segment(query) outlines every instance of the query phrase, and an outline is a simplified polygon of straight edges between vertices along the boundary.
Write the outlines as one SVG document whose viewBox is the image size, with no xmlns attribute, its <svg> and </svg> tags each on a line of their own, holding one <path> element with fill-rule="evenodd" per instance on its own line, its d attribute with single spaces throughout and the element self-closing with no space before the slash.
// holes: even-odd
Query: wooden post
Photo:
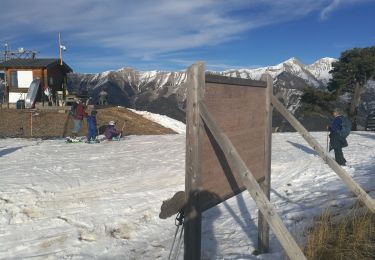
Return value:
<svg viewBox="0 0 375 260">
<path fill-rule="evenodd" d="M 240 175 L 242 182 L 256 203 L 258 207 L 269 224 L 289 258 L 293 260 L 297 260 L 306 259 L 301 250 L 285 226 L 267 197 L 264 193 L 251 172 L 246 165 L 229 139 L 225 134 L 218 126 L 211 115 L 206 106 L 203 102 L 199 102 L 199 110 L 204 122 L 214 137 L 221 149 L 230 165 L 233 167 L 234 172 Z"/>
<path fill-rule="evenodd" d="M 185 189 L 186 201 L 184 227 L 184 260 L 199 260 L 201 256 L 201 213 L 198 207 L 198 195 L 200 190 L 201 180 L 200 182 L 201 160 L 201 143 L 203 131 L 203 124 L 199 115 L 199 103 L 203 96 L 205 81 L 205 72 L 204 63 L 199 62 L 189 67 L 187 74 L 187 81 L 186 85 L 187 89 L 187 107 L 186 120 L 187 124 L 186 139 L 186 144 Z"/>
<path fill-rule="evenodd" d="M 268 74 L 263 74 L 260 80 L 267 82 L 266 99 L 266 122 L 265 147 L 265 177 L 264 181 L 260 183 L 260 187 L 268 199 L 270 201 L 270 195 L 271 173 L 271 161 L 272 139 L 272 110 L 271 97 L 273 94 L 273 81 L 272 77 Z M 267 222 L 261 212 L 260 210 L 258 213 L 258 249 L 260 253 L 267 253 L 269 250 L 269 226 Z"/>
<path fill-rule="evenodd" d="M 302 136 L 307 142 L 319 155 L 336 173 L 343 181 L 347 186 L 358 198 L 362 202 L 366 205 L 371 212 L 375 213 L 375 202 L 351 177 L 321 146 L 310 134 L 299 122 L 283 105 L 275 96 L 273 96 L 271 101 L 273 105 L 288 121 Z"/>
<path fill-rule="evenodd" d="M 8 69 L 5 69 L 4 72 L 5 81 L 6 85 L 5 90 L 6 88 L 7 102 L 7 107 L 9 110 L 9 102 L 10 104 L 9 100 L 10 96 L 9 90 L 10 92 L 10 85 L 11 79 L 10 75 L 11 75 Z"/>
<path fill-rule="evenodd" d="M 48 83 L 47 75 L 47 71 L 44 69 L 42 69 L 41 74 L 41 80 L 40 84 L 42 95 L 41 94 L 42 98 L 42 105 L 44 108 L 45 104 L 45 96 L 44 89 L 45 87 Z"/>
</svg>

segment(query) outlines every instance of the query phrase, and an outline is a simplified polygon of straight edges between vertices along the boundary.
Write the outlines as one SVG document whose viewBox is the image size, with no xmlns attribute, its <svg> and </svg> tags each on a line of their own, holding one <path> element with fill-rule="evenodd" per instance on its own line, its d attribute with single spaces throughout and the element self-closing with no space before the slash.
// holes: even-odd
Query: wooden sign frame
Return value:
<svg viewBox="0 0 375 260">
<path fill-rule="evenodd" d="M 261 81 L 247 80 L 210 74 L 206 74 L 202 101 L 236 148 L 241 157 L 245 162 L 248 168 L 252 170 L 254 176 L 258 182 L 263 182 L 265 178 L 266 167 L 265 158 L 268 154 L 265 148 L 265 144 L 266 134 L 269 130 L 271 126 L 267 125 L 266 114 L 266 102 L 267 86 L 266 82 Z M 199 210 L 202 212 L 232 197 L 246 189 L 242 183 L 238 174 L 233 172 L 233 167 L 228 162 L 209 129 L 205 125 L 201 142 L 202 149 L 201 158 L 200 187 L 205 193 L 199 195 Z M 213 196 L 206 196 L 209 194 L 216 194 Z"/>
<path fill-rule="evenodd" d="M 206 201 L 218 203 L 226 198 L 213 192 L 204 190 L 202 183 L 202 164 L 203 152 L 202 145 L 205 132 L 209 133 L 215 141 L 223 156 L 219 159 L 225 159 L 242 183 L 239 187 L 246 188 L 256 203 L 260 212 L 258 225 L 259 233 L 258 238 L 260 251 L 265 253 L 268 249 L 269 225 L 290 259 L 307 259 L 282 222 L 275 209 L 269 202 L 270 182 L 270 168 L 272 113 L 271 105 L 276 108 L 283 116 L 301 135 L 308 143 L 342 180 L 347 186 L 370 211 L 375 213 L 375 202 L 328 153 L 321 146 L 298 121 L 281 103 L 272 93 L 272 78 L 268 75 L 263 75 L 262 80 L 267 84 L 266 107 L 266 123 L 267 127 L 265 142 L 265 174 L 263 180 L 255 177 L 226 133 L 216 121 L 209 108 L 204 102 L 205 74 L 204 65 L 201 61 L 189 67 L 187 75 L 187 123 L 186 146 L 185 204 L 184 241 L 185 246 L 184 259 L 200 259 L 201 239 L 201 212 L 210 207 L 210 203 L 200 203 Z"/>
<path fill-rule="evenodd" d="M 207 81 L 203 62 L 199 62 L 189 67 L 187 75 L 187 122 L 186 145 L 186 165 L 185 186 L 186 206 L 185 204 L 184 241 L 185 246 L 184 259 L 200 259 L 201 245 L 201 215 L 203 211 L 240 192 L 246 188 L 257 204 L 260 211 L 260 230 L 259 235 L 260 247 L 264 246 L 268 249 L 268 223 L 270 225 L 282 245 L 292 259 L 305 259 L 302 252 L 284 225 L 269 201 L 270 179 L 270 166 L 272 111 L 271 107 L 272 79 L 268 76 L 262 76 L 264 82 L 216 76 L 207 76 Z M 223 104 L 215 104 L 216 99 L 205 98 L 205 94 L 215 96 L 219 92 L 219 100 L 228 95 L 227 100 L 223 100 L 225 105 L 238 110 L 238 106 L 230 103 L 239 101 L 238 93 L 228 92 L 223 85 L 228 85 L 227 87 L 241 86 L 240 92 L 248 98 L 247 91 L 243 87 L 254 87 L 263 88 L 264 93 L 259 104 L 251 109 L 251 113 L 246 116 L 251 116 L 262 110 L 261 114 L 253 118 L 258 124 L 263 119 L 261 129 L 254 128 L 244 134 L 253 134 L 261 130 L 262 144 L 261 156 L 256 155 L 256 159 L 261 158 L 261 166 L 257 175 L 253 174 L 249 167 L 253 168 L 256 163 L 243 159 L 241 155 L 247 156 L 246 149 L 237 144 L 237 148 L 233 143 L 227 133 L 232 137 L 237 135 L 236 128 L 233 133 L 227 130 L 234 127 L 233 122 L 221 121 L 217 118 L 224 110 L 219 107 Z M 213 154 L 220 157 L 220 161 L 224 160 L 231 170 L 226 172 L 222 164 L 206 176 L 206 172 L 209 168 L 204 160 L 210 160 Z M 222 192 L 215 190 L 215 185 L 207 186 L 207 182 L 216 178 L 222 178 L 217 183 L 227 182 L 231 192 L 227 192 L 227 188 Z M 206 91 L 206 88 L 216 88 L 209 83 L 219 84 L 218 90 Z M 203 148 L 203 146 L 212 145 L 211 151 Z M 218 173 L 220 166 L 225 174 Z M 212 155 L 206 155 L 202 152 L 207 152 Z M 208 136 L 211 142 L 206 142 Z M 255 91 L 256 95 L 262 92 Z M 248 123 L 246 127 L 251 127 Z M 234 177 L 232 171 L 236 173 Z"/>
</svg>

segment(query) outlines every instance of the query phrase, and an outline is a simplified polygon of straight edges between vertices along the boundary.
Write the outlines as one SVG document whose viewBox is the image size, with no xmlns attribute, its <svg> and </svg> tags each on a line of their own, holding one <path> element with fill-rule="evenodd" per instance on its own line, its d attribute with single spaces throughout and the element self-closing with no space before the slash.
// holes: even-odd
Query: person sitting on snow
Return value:
<svg viewBox="0 0 375 260">
<path fill-rule="evenodd" d="M 110 121 L 104 133 L 105 137 L 109 140 L 119 140 L 120 137 L 122 133 L 122 131 L 117 131 L 115 127 L 116 123 L 115 121 Z"/>
</svg>

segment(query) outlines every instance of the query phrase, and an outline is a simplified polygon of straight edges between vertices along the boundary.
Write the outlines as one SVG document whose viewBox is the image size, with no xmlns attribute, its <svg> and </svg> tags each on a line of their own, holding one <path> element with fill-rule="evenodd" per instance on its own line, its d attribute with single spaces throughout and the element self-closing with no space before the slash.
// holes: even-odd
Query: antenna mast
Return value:
<svg viewBox="0 0 375 260">
<path fill-rule="evenodd" d="M 63 64 L 62 59 L 62 49 L 61 38 L 61 34 L 60 33 L 58 34 L 59 40 L 59 50 L 60 64 L 61 66 Z"/>
<path fill-rule="evenodd" d="M 16 51 L 12 51 L 8 43 L 5 43 L 4 46 L 4 51 L 1 51 L 0 54 L 0 61 L 6 61 L 12 59 L 35 59 L 36 57 L 37 52 L 36 51 L 26 50 L 23 48 L 22 47 L 20 48 Z"/>
<path fill-rule="evenodd" d="M 59 32 L 59 51 L 60 61 L 60 65 L 63 65 L 62 52 L 63 51 L 67 50 L 65 49 L 67 48 L 63 45 L 62 44 L 61 39 L 61 35 Z"/>
</svg>

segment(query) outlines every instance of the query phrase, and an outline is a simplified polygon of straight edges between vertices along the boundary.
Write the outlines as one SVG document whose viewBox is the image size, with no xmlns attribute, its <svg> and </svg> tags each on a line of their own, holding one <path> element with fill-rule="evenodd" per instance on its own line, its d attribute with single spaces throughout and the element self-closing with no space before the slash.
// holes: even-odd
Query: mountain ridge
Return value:
<svg viewBox="0 0 375 260">
<path fill-rule="evenodd" d="M 68 92 L 79 93 L 85 92 L 91 97 L 92 103 L 97 104 L 99 93 L 103 90 L 108 93 L 108 104 L 119 105 L 160 114 L 164 114 L 180 121 L 185 121 L 186 94 L 186 88 L 184 84 L 187 78 L 186 71 L 142 71 L 129 67 L 124 67 L 117 70 L 91 74 L 70 73 L 68 76 Z M 207 73 L 211 73 L 228 76 L 248 79 L 259 80 L 263 73 L 268 73 L 274 78 L 274 90 L 279 99 L 283 100 L 285 106 L 294 113 L 300 106 L 300 100 L 304 87 L 311 86 L 318 89 L 325 89 L 326 85 L 330 77 L 329 71 L 332 67 L 333 58 L 322 58 L 309 65 L 305 65 L 295 57 L 292 58 L 273 66 L 262 67 L 253 69 L 246 69 L 228 70 L 220 72 L 207 71 Z"/>
</svg>

